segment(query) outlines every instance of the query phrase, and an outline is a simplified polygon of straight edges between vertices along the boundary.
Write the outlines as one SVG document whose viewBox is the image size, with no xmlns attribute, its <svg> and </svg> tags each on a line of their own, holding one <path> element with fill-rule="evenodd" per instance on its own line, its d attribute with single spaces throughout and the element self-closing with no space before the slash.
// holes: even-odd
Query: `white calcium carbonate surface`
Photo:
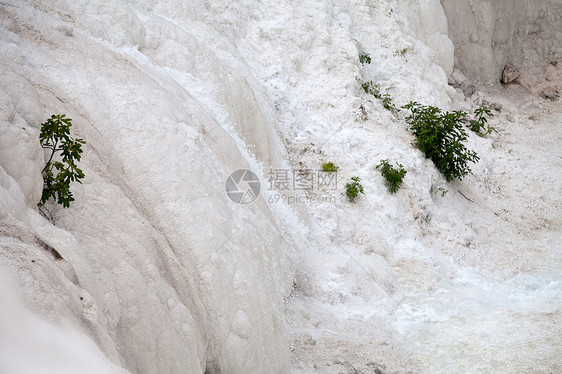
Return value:
<svg viewBox="0 0 562 374">
<path fill-rule="evenodd" d="M 360 86 L 371 79 L 400 106 L 412 100 L 447 108 L 474 109 L 474 103 L 446 84 L 455 58 L 467 75 L 482 68 L 469 58 L 452 17 L 463 17 L 465 7 L 451 13 L 452 2 L 395 0 L 211 1 L 5 0 L 0 3 L 0 365 L 0 373 L 359 373 L 497 373 L 560 372 L 562 239 L 561 112 L 559 101 L 545 101 L 538 96 L 541 88 L 559 88 L 562 65 L 552 66 L 534 90 L 496 87 L 473 96 L 504 104 L 492 122 L 500 132 L 483 138 L 471 134 L 469 144 L 482 159 L 463 182 L 447 183 L 415 147 L 400 112 L 394 116 Z M 39 213 L 44 155 L 38 140 L 41 122 L 59 112 L 73 119 L 73 135 L 87 140 L 80 165 L 87 177 L 72 187 L 76 200 L 68 210 L 46 203 L 50 220 Z M 338 164 L 337 190 L 289 191 L 270 189 L 270 170 L 316 169 L 329 160 Z M 247 206 L 233 203 L 224 191 L 228 175 L 238 169 L 251 169 L 261 178 L 261 197 Z M 382 158 L 403 164 L 408 173 L 398 194 L 390 195 L 376 166 Z M 341 192 L 351 176 L 360 176 L 366 192 L 353 204 Z M 504 62 L 492 47 L 488 62 L 496 70 Z M 479 23 L 465 17 L 463 25 L 485 35 Z M 359 53 L 370 53 L 371 64 L 359 64 Z M 517 29 L 526 23 L 514 16 Z"/>
</svg>

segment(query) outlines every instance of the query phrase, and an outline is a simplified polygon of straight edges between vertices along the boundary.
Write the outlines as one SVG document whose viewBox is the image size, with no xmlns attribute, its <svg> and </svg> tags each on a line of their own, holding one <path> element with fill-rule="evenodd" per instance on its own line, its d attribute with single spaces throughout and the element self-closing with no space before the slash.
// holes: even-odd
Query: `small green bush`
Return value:
<svg viewBox="0 0 562 374">
<path fill-rule="evenodd" d="M 381 101 L 384 108 L 390 111 L 395 112 L 397 107 L 393 104 L 391 96 L 388 94 L 382 94 L 380 89 L 380 85 L 376 84 L 370 81 L 362 83 L 362 87 L 365 92 L 374 96 Z"/>
<path fill-rule="evenodd" d="M 336 171 L 340 168 L 337 166 L 332 162 L 328 162 L 323 164 L 322 170 L 326 172 L 338 172 Z"/>
<path fill-rule="evenodd" d="M 381 175 L 386 179 L 389 191 L 393 193 L 397 192 L 401 185 L 404 177 L 407 173 L 402 164 L 397 163 L 397 170 L 392 165 L 388 163 L 388 160 L 381 160 L 377 168 L 381 168 Z"/>
<path fill-rule="evenodd" d="M 86 142 L 82 139 L 73 139 L 70 135 L 71 119 L 61 115 L 53 115 L 45 122 L 41 125 L 40 140 L 42 148 L 51 150 L 51 154 L 47 163 L 42 171 L 44 182 L 41 203 L 41 205 L 45 203 L 51 198 L 55 198 L 57 203 L 69 208 L 70 202 L 74 201 L 73 195 L 70 189 L 70 183 L 74 181 L 81 183 L 81 179 L 84 178 L 84 173 L 77 167 L 76 162 L 80 160 L 83 151 L 81 147 Z M 54 161 L 53 158 L 59 151 L 63 161 Z"/>
<path fill-rule="evenodd" d="M 400 52 L 401 55 L 403 56 L 407 53 L 408 49 L 409 48 L 403 48 Z"/>
<path fill-rule="evenodd" d="M 467 141 L 467 134 L 462 125 L 462 123 L 466 116 L 466 113 L 461 111 L 443 112 L 437 107 L 422 105 L 416 102 L 412 102 L 402 107 L 411 111 L 411 114 L 405 118 L 416 138 L 416 143 L 419 149 L 424 153 L 426 157 L 431 159 L 435 165 L 448 181 L 455 179 L 462 180 L 471 170 L 468 164 L 469 162 L 476 163 L 479 159 L 476 153 L 467 149 L 463 142 Z"/>
<path fill-rule="evenodd" d="M 381 96 L 380 89 L 380 85 L 378 84 L 376 84 L 371 81 L 367 81 L 362 84 L 362 87 L 366 93 L 371 94 L 378 98 Z"/>
<path fill-rule="evenodd" d="M 380 99 L 382 103 L 384 108 L 392 112 L 394 112 L 396 111 L 396 107 L 393 103 L 391 98 L 389 94 L 383 94 L 381 99 Z"/>
<path fill-rule="evenodd" d="M 432 185 L 430 188 L 430 194 L 435 194 L 439 192 L 443 198 L 448 192 L 448 190 L 444 188 L 440 187 L 436 187 Z"/>
<path fill-rule="evenodd" d="M 360 193 L 364 194 L 364 190 L 362 185 L 360 183 L 360 178 L 356 176 L 351 178 L 352 182 L 347 183 L 346 186 L 346 194 L 349 199 L 349 200 L 353 202 L 358 195 Z"/>
<path fill-rule="evenodd" d="M 476 119 L 470 121 L 469 128 L 481 136 L 484 136 L 497 131 L 493 126 L 487 125 L 487 117 L 491 118 L 493 115 L 490 110 L 490 109 L 485 106 L 482 106 L 475 110 L 474 114 Z"/>
<path fill-rule="evenodd" d="M 359 54 L 359 57 L 360 63 L 364 65 L 365 63 L 370 64 L 371 62 L 371 58 L 369 54 L 363 52 Z"/>
</svg>

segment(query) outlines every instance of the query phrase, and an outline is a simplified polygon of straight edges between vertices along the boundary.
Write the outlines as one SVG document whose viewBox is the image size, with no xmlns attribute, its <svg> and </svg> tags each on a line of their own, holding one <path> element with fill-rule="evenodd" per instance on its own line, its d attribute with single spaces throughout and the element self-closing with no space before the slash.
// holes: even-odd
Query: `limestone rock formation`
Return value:
<svg viewBox="0 0 562 374">
<path fill-rule="evenodd" d="M 502 75 L 503 69 L 507 64 L 531 76 L 540 74 L 549 58 L 558 57 L 562 54 L 562 2 L 555 0 L 536 1 L 528 0 L 492 0 L 476 1 L 454 0 L 440 0 L 448 18 L 449 35 L 455 47 L 455 67 L 461 70 L 473 81 L 486 84 L 497 83 Z"/>
</svg>

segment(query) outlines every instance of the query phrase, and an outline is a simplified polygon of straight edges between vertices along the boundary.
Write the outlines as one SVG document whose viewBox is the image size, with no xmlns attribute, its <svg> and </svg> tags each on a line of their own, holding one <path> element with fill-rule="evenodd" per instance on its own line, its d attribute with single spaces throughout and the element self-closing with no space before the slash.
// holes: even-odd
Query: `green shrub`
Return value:
<svg viewBox="0 0 562 374">
<path fill-rule="evenodd" d="M 356 176 L 351 178 L 352 182 L 347 183 L 346 186 L 346 194 L 349 199 L 349 200 L 353 202 L 358 195 L 360 193 L 364 194 L 364 190 L 362 185 L 360 183 L 360 178 Z"/>
<path fill-rule="evenodd" d="M 415 135 L 418 148 L 424 153 L 426 157 L 431 159 L 435 165 L 448 181 L 455 179 L 462 180 L 471 170 L 468 164 L 469 162 L 476 163 L 479 159 L 476 153 L 467 149 L 463 143 L 467 138 L 467 134 L 462 125 L 462 123 L 466 116 L 466 113 L 461 111 L 443 112 L 437 107 L 422 105 L 416 102 L 411 102 L 402 107 L 411 111 L 410 116 L 406 117 L 406 121 Z"/>
<path fill-rule="evenodd" d="M 364 65 L 365 63 L 369 64 L 371 63 L 371 59 L 370 55 L 362 52 L 362 53 L 359 54 L 359 57 L 360 63 Z"/>
<path fill-rule="evenodd" d="M 394 112 L 396 111 L 396 107 L 393 103 L 391 98 L 389 94 L 383 94 L 381 99 L 380 97 L 380 99 L 382 103 L 384 108 L 392 112 Z"/>
<path fill-rule="evenodd" d="M 444 188 L 440 187 L 436 187 L 432 185 L 430 188 L 430 194 L 434 195 L 432 194 L 440 193 L 443 198 L 448 192 L 448 190 Z"/>
<path fill-rule="evenodd" d="M 408 49 L 409 48 L 403 48 L 400 52 L 401 55 L 403 56 L 407 53 Z"/>
<path fill-rule="evenodd" d="M 362 84 L 362 87 L 366 93 L 374 95 L 377 99 L 381 96 L 380 89 L 380 85 L 376 84 L 371 81 L 367 81 Z"/>
<path fill-rule="evenodd" d="M 493 126 L 487 125 L 487 117 L 491 118 L 493 115 L 489 109 L 485 106 L 482 106 L 475 110 L 474 114 L 476 119 L 470 121 L 469 128 L 473 131 L 477 133 L 481 136 L 484 136 L 497 131 Z M 485 132 L 481 131 L 485 130 Z"/>
<path fill-rule="evenodd" d="M 51 154 L 47 163 L 42 171 L 44 181 L 41 204 L 45 203 L 51 198 L 55 198 L 58 204 L 68 207 L 74 199 L 70 187 L 70 183 L 74 181 L 81 183 L 84 173 L 77 167 L 76 162 L 80 160 L 82 152 L 81 146 L 86 142 L 81 139 L 73 139 L 70 135 L 71 119 L 67 118 L 63 115 L 54 115 L 41 125 L 40 140 L 43 149 L 51 149 Z M 53 158 L 59 151 L 63 161 L 54 161 Z"/>
<path fill-rule="evenodd" d="M 389 191 L 394 194 L 400 188 L 403 179 L 406 174 L 407 173 L 402 164 L 397 163 L 397 170 L 392 165 L 388 163 L 388 160 L 381 160 L 377 168 L 381 168 L 381 175 L 386 179 Z"/>
<path fill-rule="evenodd" d="M 328 162 L 323 164 L 322 170 L 326 172 L 338 172 L 336 171 L 340 168 L 334 164 L 332 163 L 334 162 Z"/>
<path fill-rule="evenodd" d="M 370 94 L 374 96 L 381 101 L 384 108 L 390 111 L 395 112 L 397 107 L 393 104 L 392 99 L 389 94 L 382 94 L 380 89 L 380 85 L 376 84 L 371 81 L 362 83 L 362 87 L 366 93 Z"/>
</svg>

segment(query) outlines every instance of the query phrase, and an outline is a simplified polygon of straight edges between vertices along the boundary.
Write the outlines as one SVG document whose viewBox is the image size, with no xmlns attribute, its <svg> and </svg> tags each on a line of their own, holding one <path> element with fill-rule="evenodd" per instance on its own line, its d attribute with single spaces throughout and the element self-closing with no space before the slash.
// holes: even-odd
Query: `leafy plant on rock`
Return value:
<svg viewBox="0 0 562 374">
<path fill-rule="evenodd" d="M 362 87 L 366 93 L 373 95 L 376 98 L 380 100 L 384 108 L 392 112 L 396 112 L 396 107 L 392 101 L 391 95 L 387 94 L 382 94 L 379 84 L 376 84 L 371 81 L 362 83 Z"/>
<path fill-rule="evenodd" d="M 445 177 L 449 181 L 455 179 L 462 180 L 471 170 L 468 164 L 470 162 L 475 163 L 480 159 L 474 151 L 468 150 L 464 144 L 468 136 L 462 125 L 463 120 L 466 118 L 466 113 L 461 111 L 443 112 L 439 108 L 431 106 L 425 106 L 416 102 L 411 102 L 402 108 L 410 110 L 411 114 L 405 119 L 416 138 L 416 144 L 426 157 L 432 160 L 436 167 Z"/>
<path fill-rule="evenodd" d="M 370 64 L 371 62 L 371 58 L 369 54 L 363 52 L 359 54 L 359 57 L 360 63 L 364 65 L 365 63 Z"/>
<path fill-rule="evenodd" d="M 73 195 L 70 189 L 70 184 L 75 181 L 81 183 L 81 179 L 85 177 L 82 170 L 78 168 L 76 163 L 80 160 L 82 152 L 82 146 L 86 142 L 82 139 L 73 139 L 70 135 L 71 119 L 63 115 L 53 115 L 45 122 L 41 124 L 40 141 L 43 148 L 51 151 L 48 161 L 42 171 L 44 181 L 42 194 L 41 205 L 45 203 L 51 198 L 56 199 L 57 203 L 63 205 L 64 208 L 69 207 L 71 202 L 74 201 Z M 61 156 L 60 161 L 55 161 L 54 158 L 57 153 Z"/>
<path fill-rule="evenodd" d="M 324 163 L 322 169 L 323 171 L 331 173 L 332 172 L 338 172 L 336 171 L 340 168 L 337 166 L 332 162 L 326 162 L 328 163 Z"/>
<path fill-rule="evenodd" d="M 473 131 L 477 133 L 481 136 L 484 136 L 497 131 L 493 126 L 487 125 L 487 117 L 491 118 L 493 115 L 490 110 L 490 109 L 485 106 L 482 106 L 474 111 L 475 119 L 470 121 L 469 128 Z"/>
<path fill-rule="evenodd" d="M 360 193 L 364 194 L 364 190 L 362 185 L 360 183 L 360 178 L 356 176 L 351 178 L 352 182 L 347 183 L 346 186 L 346 194 L 349 199 L 349 200 L 353 202 L 358 195 Z"/>
<path fill-rule="evenodd" d="M 390 163 L 389 165 L 388 160 L 381 160 L 379 164 L 377 165 L 377 169 L 381 167 L 381 175 L 386 179 L 389 191 L 393 193 L 397 192 L 401 185 L 404 177 L 407 173 L 402 164 L 397 163 L 397 168 L 394 168 Z"/>
<path fill-rule="evenodd" d="M 389 94 L 383 94 L 381 100 L 382 103 L 384 108 L 392 112 L 394 112 L 396 111 L 396 107 L 392 101 L 392 99 Z"/>
<path fill-rule="evenodd" d="M 371 94 L 377 98 L 381 97 L 380 89 L 380 85 L 376 84 L 371 81 L 367 81 L 362 84 L 362 87 L 366 93 Z"/>
<path fill-rule="evenodd" d="M 444 188 L 440 187 L 437 187 L 432 185 L 430 188 L 430 194 L 435 194 L 440 193 L 443 198 L 448 192 L 448 190 Z"/>
</svg>

